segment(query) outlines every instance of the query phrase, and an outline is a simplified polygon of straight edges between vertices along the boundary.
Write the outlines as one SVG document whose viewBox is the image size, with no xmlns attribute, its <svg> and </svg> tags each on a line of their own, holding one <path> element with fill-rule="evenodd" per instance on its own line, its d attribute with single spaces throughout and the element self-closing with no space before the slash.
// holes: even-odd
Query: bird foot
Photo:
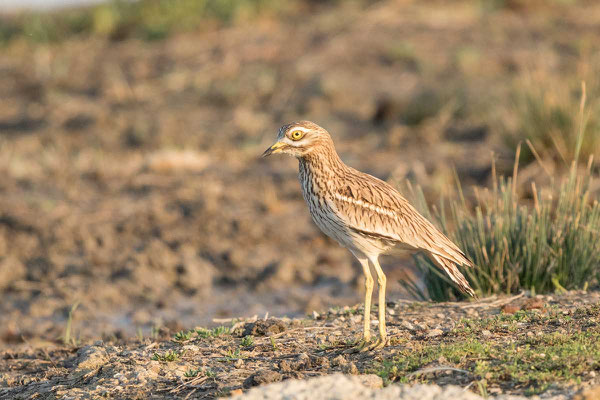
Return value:
<svg viewBox="0 0 600 400">
<path fill-rule="evenodd" d="M 368 348 L 371 344 L 371 338 L 369 337 L 363 337 L 362 339 L 358 339 L 355 345 L 344 351 L 345 354 L 357 353 L 365 350 L 362 349 Z"/>
<path fill-rule="evenodd" d="M 387 337 L 379 337 L 375 342 L 371 343 L 367 346 L 364 347 L 359 350 L 360 352 L 364 352 L 382 349 L 388 344 L 388 340 Z"/>
</svg>

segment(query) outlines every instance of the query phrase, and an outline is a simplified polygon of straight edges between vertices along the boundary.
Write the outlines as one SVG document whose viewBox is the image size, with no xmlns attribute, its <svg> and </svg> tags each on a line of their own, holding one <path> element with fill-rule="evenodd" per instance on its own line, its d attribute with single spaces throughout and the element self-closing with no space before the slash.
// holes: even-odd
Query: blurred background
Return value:
<svg viewBox="0 0 600 400">
<path fill-rule="evenodd" d="M 468 200 L 474 198 L 477 187 L 490 187 L 493 163 L 498 174 L 511 174 L 517 144 L 522 142 L 518 194 L 527 202 L 533 178 L 540 184 L 566 172 L 574 157 L 583 80 L 587 89 L 585 138 L 579 159 L 584 164 L 599 151 L 600 131 L 600 3 L 592 0 L 330 0 L 141 0 L 137 1 L 1 0 L 0 9 L 0 344 L 62 340 L 69 318 L 76 340 L 150 335 L 163 325 L 172 329 L 210 324 L 214 318 L 248 317 L 257 314 L 297 316 L 317 310 L 359 303 L 362 299 L 362 275 L 350 253 L 319 232 L 310 219 L 297 182 L 297 160 L 283 157 L 258 158 L 275 139 L 279 125 L 298 119 L 309 119 L 330 130 L 343 161 L 398 186 L 407 180 L 421 186 L 432 205 L 453 190 L 459 177 Z M 411 257 L 401 254 L 383 259 L 392 300 L 407 296 L 398 280 L 417 278 Z"/>
</svg>

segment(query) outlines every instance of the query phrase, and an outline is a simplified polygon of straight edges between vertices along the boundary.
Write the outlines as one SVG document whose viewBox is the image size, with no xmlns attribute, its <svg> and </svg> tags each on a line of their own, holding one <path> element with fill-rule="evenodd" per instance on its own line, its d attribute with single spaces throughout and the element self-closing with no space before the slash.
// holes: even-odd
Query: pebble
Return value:
<svg viewBox="0 0 600 400">
<path fill-rule="evenodd" d="M 357 377 L 361 384 L 366 387 L 368 388 L 375 389 L 379 389 L 383 387 L 383 379 L 377 375 L 371 374 L 368 374 L 364 375 L 358 375 Z"/>
<path fill-rule="evenodd" d="M 405 320 L 403 322 L 402 320 L 401 326 L 402 326 L 409 330 L 414 330 L 414 326 L 409 322 Z"/>
<path fill-rule="evenodd" d="M 281 381 L 282 375 L 276 371 L 266 370 L 259 370 L 244 381 L 243 386 L 247 388 L 254 386 L 262 385 L 268 383 L 276 382 Z"/>
<path fill-rule="evenodd" d="M 573 398 L 575 400 L 596 400 L 600 398 L 600 385 L 585 389 L 584 389 Z"/>
<path fill-rule="evenodd" d="M 344 356 L 343 355 L 339 355 L 333 359 L 331 363 L 334 366 L 338 366 L 342 367 L 348 363 L 348 362 Z"/>
<path fill-rule="evenodd" d="M 78 357 L 76 361 L 77 369 L 82 370 L 92 370 L 97 369 L 108 362 L 108 355 L 105 349 L 104 349 L 95 345 L 93 346 L 86 346 L 78 350 L 77 353 Z"/>
<path fill-rule="evenodd" d="M 351 362 L 343 366 L 342 367 L 342 372 L 352 375 L 358 375 L 359 372 L 356 366 L 353 362 Z"/>
<path fill-rule="evenodd" d="M 435 337 L 443 335 L 443 331 L 440 329 L 432 329 L 427 333 L 427 337 Z"/>
<path fill-rule="evenodd" d="M 285 372 L 285 373 L 293 371 L 290 364 L 289 361 L 285 360 L 281 360 L 279 363 L 279 369 L 281 372 Z"/>
<path fill-rule="evenodd" d="M 502 307 L 501 310 L 503 313 L 508 314 L 513 314 L 517 312 L 520 308 L 515 304 L 510 303 L 512 304 L 507 304 Z"/>
<path fill-rule="evenodd" d="M 526 310 L 543 309 L 545 305 L 542 299 L 536 298 L 532 299 L 530 299 L 525 302 L 521 309 Z"/>
</svg>

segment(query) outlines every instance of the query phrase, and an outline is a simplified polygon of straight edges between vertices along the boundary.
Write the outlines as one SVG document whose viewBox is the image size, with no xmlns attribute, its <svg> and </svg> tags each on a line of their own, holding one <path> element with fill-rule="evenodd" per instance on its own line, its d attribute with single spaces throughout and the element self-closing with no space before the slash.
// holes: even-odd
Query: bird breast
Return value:
<svg viewBox="0 0 600 400">
<path fill-rule="evenodd" d="M 345 211 L 336 205 L 340 201 L 336 197 L 337 193 L 335 179 L 341 179 L 335 176 L 326 176 L 314 171 L 308 166 L 300 163 L 299 178 L 301 184 L 303 196 L 308 206 L 312 219 L 322 232 L 335 240 L 343 246 L 353 250 L 357 250 L 365 254 L 380 254 L 391 247 L 389 242 L 380 238 L 366 234 L 349 226 L 351 220 Z"/>
</svg>

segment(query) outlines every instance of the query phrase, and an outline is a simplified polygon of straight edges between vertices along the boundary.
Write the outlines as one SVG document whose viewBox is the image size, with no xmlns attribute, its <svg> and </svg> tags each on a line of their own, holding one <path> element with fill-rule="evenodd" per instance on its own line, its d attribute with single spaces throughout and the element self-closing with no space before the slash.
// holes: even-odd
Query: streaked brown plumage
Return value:
<svg viewBox="0 0 600 400">
<path fill-rule="evenodd" d="M 310 121 L 299 121 L 280 127 L 277 142 L 266 151 L 263 156 L 281 152 L 296 156 L 299 161 L 299 178 L 302 188 L 302 192 L 314 221 L 323 232 L 351 251 L 359 261 L 365 274 L 366 296 L 363 341 L 360 345 L 361 349 L 382 348 L 386 342 L 385 319 L 385 290 L 386 278 L 378 262 L 378 256 L 396 246 L 427 252 L 450 277 L 461 290 L 473 296 L 474 292 L 456 265 L 474 266 L 458 247 L 418 212 L 402 195 L 386 182 L 345 165 L 338 156 L 329 132 Z M 380 337 L 376 343 L 369 345 L 370 339 L 369 315 L 373 282 L 370 271 L 369 261 L 377 274 L 379 286 L 379 323 Z"/>
</svg>

